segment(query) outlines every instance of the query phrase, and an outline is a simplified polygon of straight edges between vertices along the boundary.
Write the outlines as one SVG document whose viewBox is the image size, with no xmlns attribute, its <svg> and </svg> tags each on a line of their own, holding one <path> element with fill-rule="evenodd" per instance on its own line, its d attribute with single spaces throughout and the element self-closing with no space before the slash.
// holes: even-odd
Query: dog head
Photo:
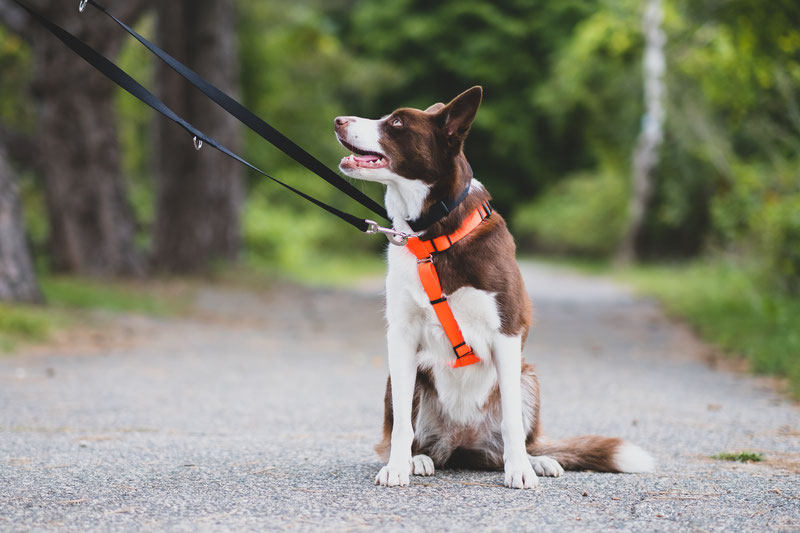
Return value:
<svg viewBox="0 0 800 533">
<path fill-rule="evenodd" d="M 340 143 L 353 153 L 341 160 L 340 168 L 344 174 L 357 179 L 379 182 L 386 185 L 426 191 L 424 203 L 438 201 L 457 194 L 472 176 L 462 151 L 463 145 L 482 99 L 482 87 L 475 86 L 459 95 L 447 104 L 437 103 L 424 110 L 401 108 L 380 119 L 374 120 L 351 116 L 340 116 L 335 119 L 335 132 Z"/>
</svg>

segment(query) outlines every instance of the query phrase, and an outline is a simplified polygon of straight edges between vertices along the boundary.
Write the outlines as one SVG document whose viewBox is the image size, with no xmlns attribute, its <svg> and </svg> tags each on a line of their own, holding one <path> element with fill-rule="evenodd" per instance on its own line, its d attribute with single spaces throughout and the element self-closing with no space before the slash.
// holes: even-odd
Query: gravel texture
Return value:
<svg viewBox="0 0 800 533">
<path fill-rule="evenodd" d="M 386 369 L 380 281 L 345 291 L 281 287 L 265 291 L 210 288 L 199 290 L 194 314 L 180 319 L 114 318 L 99 343 L 77 342 L 0 358 L 0 531 L 233 531 L 289 529 L 299 531 L 405 530 L 410 531 L 800 531 L 800 410 L 759 379 L 708 366 L 713 351 L 699 343 L 686 328 L 665 318 L 656 306 L 603 279 L 584 277 L 534 263 L 522 266 L 537 309 L 537 322 L 524 355 L 537 364 L 541 383 L 544 433 L 556 437 L 592 433 L 625 437 L 654 453 L 659 467 L 650 475 L 621 475 L 569 471 L 563 478 L 541 480 L 536 490 L 504 489 L 500 472 L 439 471 L 433 478 L 415 478 L 408 488 L 379 488 L 371 484 L 380 465 L 371 448 L 379 436 Z M 764 452 L 767 461 L 748 465 L 709 459 L 710 455 L 727 451 Z"/>
</svg>

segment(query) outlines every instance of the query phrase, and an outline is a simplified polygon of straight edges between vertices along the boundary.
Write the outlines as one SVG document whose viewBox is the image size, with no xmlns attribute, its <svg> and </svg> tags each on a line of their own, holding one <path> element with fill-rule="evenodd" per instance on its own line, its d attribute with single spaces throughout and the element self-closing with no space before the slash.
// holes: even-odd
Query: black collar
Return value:
<svg viewBox="0 0 800 533">
<path fill-rule="evenodd" d="M 471 184 L 471 178 L 466 187 L 460 195 L 454 200 L 449 202 L 441 201 L 435 204 L 422 216 L 416 219 L 407 222 L 413 231 L 418 233 L 425 230 L 445 217 L 457 207 L 458 207 L 467 196 L 470 190 Z"/>
</svg>

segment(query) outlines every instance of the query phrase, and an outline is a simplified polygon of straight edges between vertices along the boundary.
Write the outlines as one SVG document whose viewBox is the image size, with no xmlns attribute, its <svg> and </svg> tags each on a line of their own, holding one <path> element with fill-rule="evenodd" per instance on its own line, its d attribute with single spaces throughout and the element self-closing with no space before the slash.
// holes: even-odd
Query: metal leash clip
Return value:
<svg viewBox="0 0 800 533">
<path fill-rule="evenodd" d="M 377 222 L 369 220 L 365 220 L 369 226 L 365 233 L 372 235 L 380 233 L 385 235 L 391 244 L 399 246 L 405 246 L 410 235 L 390 228 L 381 227 Z"/>
<path fill-rule="evenodd" d="M 80 13 L 84 12 L 85 9 L 88 2 L 88 0 L 80 0 L 78 9 Z"/>
<path fill-rule="evenodd" d="M 201 149 L 203 145 L 203 141 L 196 136 L 194 136 L 193 139 L 194 146 L 197 151 Z"/>
</svg>

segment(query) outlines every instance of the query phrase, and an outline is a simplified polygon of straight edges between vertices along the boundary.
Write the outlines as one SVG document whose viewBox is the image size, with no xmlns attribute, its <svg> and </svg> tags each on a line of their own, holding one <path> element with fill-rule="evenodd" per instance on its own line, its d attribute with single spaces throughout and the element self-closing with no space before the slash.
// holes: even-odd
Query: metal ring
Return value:
<svg viewBox="0 0 800 533">
<path fill-rule="evenodd" d="M 202 147 L 203 145 L 203 141 L 196 136 L 194 136 L 193 139 L 193 141 L 195 149 L 199 151 Z"/>
<path fill-rule="evenodd" d="M 81 12 L 85 12 L 84 11 L 88 2 L 88 0 L 80 0 L 78 9 L 80 13 Z"/>
</svg>

